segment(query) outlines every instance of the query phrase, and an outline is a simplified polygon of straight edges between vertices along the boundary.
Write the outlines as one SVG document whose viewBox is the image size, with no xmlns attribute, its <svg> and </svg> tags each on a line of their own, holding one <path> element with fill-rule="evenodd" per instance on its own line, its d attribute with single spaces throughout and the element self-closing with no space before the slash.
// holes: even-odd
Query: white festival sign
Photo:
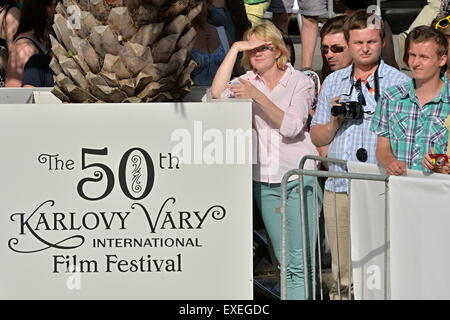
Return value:
<svg viewBox="0 0 450 320">
<path fill-rule="evenodd" d="M 1 177 L 0 184 L 1 206 L 0 237 L 0 299 L 252 299 L 252 240 L 251 153 L 244 163 L 210 159 L 225 157 L 228 147 L 232 146 L 237 158 L 243 149 L 227 140 L 235 138 L 228 131 L 245 132 L 251 129 L 251 104 L 247 102 L 192 103 L 57 105 L 0 105 Z M 171 153 L 180 144 L 191 149 L 181 148 L 185 155 Z M 189 153 L 195 161 L 180 160 Z M 251 134 L 244 149 L 251 149 Z M 191 136 L 185 137 L 173 134 L 181 131 Z"/>
</svg>

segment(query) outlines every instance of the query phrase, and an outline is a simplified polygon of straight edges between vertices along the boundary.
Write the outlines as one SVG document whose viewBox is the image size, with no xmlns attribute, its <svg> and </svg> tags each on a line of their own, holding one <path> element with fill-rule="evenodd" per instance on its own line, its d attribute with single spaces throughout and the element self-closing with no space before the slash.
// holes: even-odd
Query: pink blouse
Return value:
<svg viewBox="0 0 450 320">
<path fill-rule="evenodd" d="M 284 118 L 280 128 L 276 128 L 268 117 L 262 110 L 257 102 L 253 102 L 253 127 L 256 132 L 253 143 L 254 155 L 257 155 L 256 164 L 254 158 L 253 175 L 253 181 L 272 183 L 280 183 L 284 174 L 291 169 L 297 169 L 301 158 L 306 155 L 318 155 L 316 147 L 312 144 L 307 127 L 308 113 L 311 108 L 312 102 L 315 92 L 313 81 L 301 72 L 294 69 L 291 64 L 287 64 L 287 69 L 277 85 L 270 91 L 260 76 L 252 70 L 239 77 L 250 82 L 278 107 L 285 112 Z M 222 94 L 222 98 L 233 98 L 233 93 L 227 87 Z M 317 169 L 312 160 L 305 163 L 305 169 L 313 170 Z M 297 176 L 292 176 L 289 180 L 297 179 Z"/>
</svg>

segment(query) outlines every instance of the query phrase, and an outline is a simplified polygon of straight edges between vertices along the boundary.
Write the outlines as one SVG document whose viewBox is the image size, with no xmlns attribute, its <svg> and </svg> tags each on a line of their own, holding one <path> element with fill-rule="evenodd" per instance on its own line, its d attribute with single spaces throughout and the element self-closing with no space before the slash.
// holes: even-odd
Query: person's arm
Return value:
<svg viewBox="0 0 450 320">
<path fill-rule="evenodd" d="M 228 87 L 234 94 L 237 98 L 242 99 L 251 99 L 257 103 L 258 103 L 263 112 L 267 115 L 275 127 L 279 129 L 283 121 L 284 115 L 285 117 L 285 112 L 275 105 L 270 99 L 254 86 L 249 82 L 241 78 L 239 80 L 242 84 L 228 85 Z"/>
<path fill-rule="evenodd" d="M 326 158 L 327 158 L 329 145 L 324 145 L 326 146 L 318 147 L 316 148 L 319 154 L 319 156 Z M 322 162 L 323 167 L 328 170 L 329 168 L 328 162 L 327 161 L 323 161 L 325 162 Z"/>
<path fill-rule="evenodd" d="M 324 124 L 317 124 L 313 126 L 310 131 L 312 143 L 317 147 L 323 147 L 329 145 L 333 139 L 339 129 L 343 125 L 344 119 L 332 116 L 331 115 L 330 121 Z M 329 109 L 332 105 L 336 105 L 340 97 L 336 97 L 332 99 Z M 321 107 L 324 108 L 324 106 Z"/>
<path fill-rule="evenodd" d="M 390 141 L 391 135 L 389 123 L 390 120 L 389 105 L 390 100 L 387 92 L 384 92 L 377 104 L 371 126 L 370 130 L 378 135 L 376 153 L 376 157 L 380 165 L 385 168 L 388 175 L 401 175 L 406 172 L 406 164 L 403 162 L 396 159 L 393 154 Z"/>
<path fill-rule="evenodd" d="M 14 46 L 14 37 L 17 31 L 19 25 L 20 15 L 20 10 L 14 7 L 12 7 L 8 10 L 6 18 L 6 24 L 5 22 L 6 27 L 5 34 L 8 50 L 10 56 Z"/>
<path fill-rule="evenodd" d="M 328 153 L 328 151 L 329 145 L 324 145 L 326 146 L 318 147 L 317 148 L 318 152 L 321 157 L 327 157 Z"/>
<path fill-rule="evenodd" d="M 342 124 L 341 120 L 333 116 L 329 123 L 321 125 L 317 125 L 311 128 L 311 139 L 313 143 L 316 147 L 323 147 L 329 145 L 338 131 Z"/>
<path fill-rule="evenodd" d="M 238 41 L 233 44 L 224 59 L 217 71 L 212 83 L 211 88 L 211 92 L 212 98 L 220 98 L 221 94 L 226 88 L 227 82 L 230 80 L 237 57 L 239 52 L 251 50 L 260 46 L 271 44 L 271 42 L 260 42 L 254 43 L 247 41 Z"/>
<path fill-rule="evenodd" d="M 313 102 L 315 95 L 315 85 L 312 79 L 302 73 L 295 74 L 300 78 L 297 81 L 290 99 L 290 103 L 287 109 L 286 108 L 280 125 L 280 134 L 285 137 L 293 138 L 299 135 L 302 131 L 307 129 L 310 112 L 312 109 Z"/>
<path fill-rule="evenodd" d="M 337 94 L 334 89 L 336 80 L 333 76 L 329 76 L 324 81 L 319 94 L 316 109 L 312 119 L 310 133 L 313 144 L 317 147 L 322 147 L 330 144 L 337 132 L 344 122 L 344 119 L 339 119 L 331 115 L 331 106 L 338 100 Z"/>
<path fill-rule="evenodd" d="M 26 39 L 20 39 L 14 43 L 13 49 L 8 59 L 8 63 L 6 75 L 5 87 L 20 87 L 22 84 L 22 82 L 24 67 L 26 63 L 30 57 L 38 52 L 34 45 L 30 43 L 30 41 Z"/>
<path fill-rule="evenodd" d="M 220 66 L 217 71 L 214 77 L 211 87 L 211 94 L 213 98 L 220 98 L 222 92 L 225 90 L 227 82 L 230 80 L 239 50 L 237 45 L 233 45 L 228 52 Z"/>
<path fill-rule="evenodd" d="M 383 92 L 377 104 L 370 128 L 372 132 L 378 135 L 376 153 L 376 157 L 380 165 L 385 168 L 388 175 L 401 175 L 406 172 L 406 164 L 403 162 L 396 159 L 392 153 L 391 142 L 391 137 L 393 137 L 391 130 L 392 121 L 390 113 L 390 104 L 391 100 L 389 97 L 389 88 L 388 90 Z"/>
<path fill-rule="evenodd" d="M 229 85 L 230 90 L 234 93 L 237 98 L 245 99 L 249 98 L 256 102 L 261 109 L 268 117 L 275 128 L 280 129 L 280 134 L 285 137 L 290 138 L 296 137 L 304 128 L 308 119 L 309 111 L 311 107 L 314 91 L 314 85 L 312 81 L 304 75 L 304 79 L 298 79 L 295 87 L 291 93 L 287 92 L 285 93 L 290 96 L 290 105 L 284 110 L 279 107 L 271 100 L 249 82 L 243 79 L 239 79 L 242 84 L 236 85 Z"/>
<path fill-rule="evenodd" d="M 406 171 L 406 164 L 403 162 L 396 159 L 392 153 L 391 146 L 389 138 L 384 137 L 382 136 L 378 136 L 376 152 L 376 156 L 379 164 L 385 168 L 388 175 L 403 175 Z"/>
<path fill-rule="evenodd" d="M 281 128 L 283 120 L 285 116 L 285 112 L 277 106 L 265 95 L 259 90 L 254 87 L 251 83 L 244 80 L 240 80 L 243 85 L 249 87 L 249 86 L 253 87 L 254 93 L 251 98 L 256 102 L 265 114 L 266 114 L 277 129 Z"/>
</svg>

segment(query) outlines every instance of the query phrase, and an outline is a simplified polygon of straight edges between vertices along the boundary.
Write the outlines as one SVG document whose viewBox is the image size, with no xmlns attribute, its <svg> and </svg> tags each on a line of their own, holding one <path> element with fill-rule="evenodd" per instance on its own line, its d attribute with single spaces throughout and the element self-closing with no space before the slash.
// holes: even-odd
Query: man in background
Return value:
<svg viewBox="0 0 450 320">
<path fill-rule="evenodd" d="M 338 16 L 328 20 L 321 29 L 320 34 L 321 39 L 322 67 L 321 77 L 322 81 L 331 73 L 349 66 L 352 62 L 347 42 L 344 36 L 343 27 L 347 16 Z"/>
</svg>

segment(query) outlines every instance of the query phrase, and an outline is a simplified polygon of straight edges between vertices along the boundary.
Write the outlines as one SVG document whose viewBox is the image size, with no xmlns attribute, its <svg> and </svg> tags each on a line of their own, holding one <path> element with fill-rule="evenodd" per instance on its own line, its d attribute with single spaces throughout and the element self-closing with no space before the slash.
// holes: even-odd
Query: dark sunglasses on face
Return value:
<svg viewBox="0 0 450 320">
<path fill-rule="evenodd" d="M 252 54 L 254 54 L 258 52 L 264 52 L 270 50 L 268 51 L 273 51 L 274 49 L 273 47 L 265 46 L 261 46 L 248 51 Z"/>
<path fill-rule="evenodd" d="M 327 46 L 322 46 L 321 48 L 322 54 L 327 54 L 329 51 L 330 50 L 334 53 L 340 53 L 344 51 L 344 47 L 343 46 L 333 45 L 331 47 Z"/>
</svg>

